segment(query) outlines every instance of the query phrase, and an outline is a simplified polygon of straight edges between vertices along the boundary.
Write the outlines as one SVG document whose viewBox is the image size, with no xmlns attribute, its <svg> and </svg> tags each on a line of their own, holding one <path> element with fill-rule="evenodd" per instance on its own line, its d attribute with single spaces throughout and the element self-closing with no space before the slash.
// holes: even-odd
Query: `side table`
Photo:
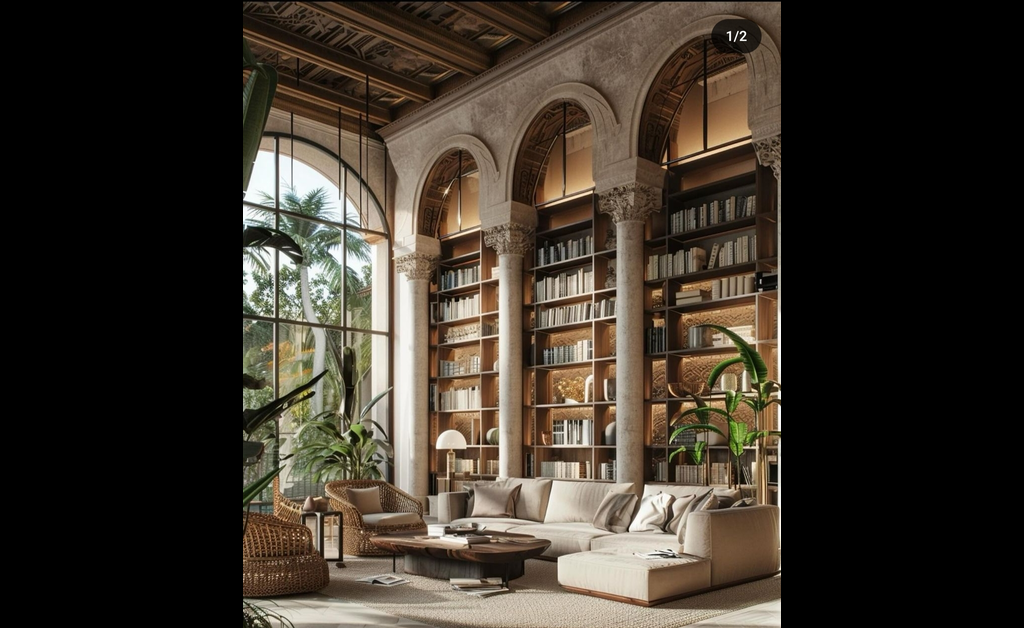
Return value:
<svg viewBox="0 0 1024 628">
<path fill-rule="evenodd" d="M 325 533 L 325 521 L 327 517 L 336 516 L 338 523 L 338 557 L 330 560 L 337 560 L 335 566 L 341 568 L 345 568 L 343 549 L 343 520 L 341 511 L 317 511 L 315 512 L 302 512 L 300 515 L 300 521 L 302 525 L 306 525 L 307 518 L 312 517 L 316 518 L 317 533 L 314 535 L 316 540 L 316 547 L 322 557 L 326 559 L 325 554 L 325 545 L 324 541 Z"/>
</svg>

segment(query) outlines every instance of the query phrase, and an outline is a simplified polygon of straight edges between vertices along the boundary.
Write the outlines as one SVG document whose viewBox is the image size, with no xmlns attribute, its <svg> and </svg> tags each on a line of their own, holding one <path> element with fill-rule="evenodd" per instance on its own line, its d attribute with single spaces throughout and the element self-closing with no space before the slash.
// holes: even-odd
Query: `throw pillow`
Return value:
<svg viewBox="0 0 1024 628">
<path fill-rule="evenodd" d="M 734 502 L 734 503 L 729 506 L 731 508 L 738 508 L 752 506 L 755 502 L 755 498 L 744 498 Z"/>
<path fill-rule="evenodd" d="M 628 532 L 662 532 L 665 525 L 669 518 L 669 508 L 674 497 L 666 492 L 645 496 L 642 500 L 637 514 L 628 528 Z"/>
<path fill-rule="evenodd" d="M 380 501 L 379 487 L 371 487 L 369 488 L 346 488 L 346 493 L 349 501 L 362 515 L 376 513 L 380 513 L 384 512 Z"/>
<path fill-rule="evenodd" d="M 693 502 L 691 507 L 685 512 L 678 525 L 677 535 L 677 539 L 680 544 L 684 544 L 687 519 L 690 513 L 706 510 L 716 509 L 718 505 L 717 497 L 712 490 L 708 490 L 707 492 L 700 496 Z"/>
<path fill-rule="evenodd" d="M 477 485 L 475 489 L 475 495 L 474 508 L 470 517 L 494 517 L 511 518 L 515 517 L 515 500 L 521 489 L 519 485 L 511 487 L 483 486 Z"/>
<path fill-rule="evenodd" d="M 664 531 L 673 534 L 677 534 L 679 525 L 683 519 L 689 512 L 692 506 L 699 497 L 695 494 L 676 496 L 671 505 L 671 515 L 669 520 L 664 527 Z"/>
<path fill-rule="evenodd" d="M 493 481 L 484 481 L 468 482 L 464 483 L 462 490 L 469 493 L 466 504 L 466 517 L 472 516 L 475 505 L 475 488 L 479 486 L 486 487 L 504 487 L 508 486 L 508 481 L 504 479 Z"/>
<path fill-rule="evenodd" d="M 592 522 L 596 528 L 616 533 L 626 532 L 630 524 L 630 518 L 637 496 L 632 493 L 607 493 L 600 504 Z"/>
</svg>

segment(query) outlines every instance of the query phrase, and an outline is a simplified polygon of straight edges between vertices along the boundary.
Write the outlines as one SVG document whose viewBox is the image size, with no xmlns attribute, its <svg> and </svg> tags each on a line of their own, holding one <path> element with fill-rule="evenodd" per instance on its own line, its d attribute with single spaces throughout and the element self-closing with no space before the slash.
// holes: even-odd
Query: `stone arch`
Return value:
<svg viewBox="0 0 1024 628">
<path fill-rule="evenodd" d="M 553 86 L 535 98 L 527 105 L 515 126 L 514 142 L 508 155 L 505 186 L 506 199 L 523 202 L 533 206 L 533 199 L 524 200 L 518 199 L 515 190 L 515 179 L 520 149 L 531 127 L 541 113 L 552 104 L 560 102 L 571 102 L 579 106 L 587 115 L 594 128 L 594 141 L 593 166 L 595 177 L 607 158 L 600 146 L 610 144 L 610 139 L 620 131 L 620 125 L 610 104 L 597 90 L 585 84 L 576 82 L 569 82 Z"/>
<path fill-rule="evenodd" d="M 748 125 L 754 140 L 781 133 L 781 61 L 778 48 L 765 29 L 761 28 L 761 44 L 753 52 L 742 55 L 746 58 L 749 79 L 748 102 Z M 644 106 L 658 76 L 665 66 L 680 49 L 696 39 L 711 35 L 714 25 L 725 19 L 747 19 L 734 15 L 717 15 L 698 20 L 679 30 L 674 38 L 665 42 L 650 56 L 657 61 L 650 66 L 641 84 L 643 88 L 638 90 L 629 127 L 631 156 L 642 156 L 641 143 L 644 139 L 645 114 Z M 651 161 L 660 164 L 660 155 Z"/>
<path fill-rule="evenodd" d="M 440 219 L 439 212 L 435 215 L 427 204 L 436 199 L 432 198 L 428 189 L 430 180 L 437 172 L 442 160 L 454 150 L 461 149 L 470 155 L 481 174 L 481 199 L 485 198 L 489 189 L 497 184 L 499 176 L 492 153 L 479 138 L 468 134 L 458 134 L 445 139 L 432 153 L 418 179 L 414 197 L 415 217 L 415 232 L 420 235 L 433 236 L 436 232 L 437 224 Z"/>
</svg>

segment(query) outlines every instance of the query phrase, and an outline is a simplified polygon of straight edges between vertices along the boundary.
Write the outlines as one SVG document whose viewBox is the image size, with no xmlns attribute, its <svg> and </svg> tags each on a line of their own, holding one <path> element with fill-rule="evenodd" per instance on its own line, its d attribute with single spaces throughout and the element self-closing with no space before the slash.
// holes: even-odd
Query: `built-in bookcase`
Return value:
<svg viewBox="0 0 1024 628">
<path fill-rule="evenodd" d="M 431 492 L 459 490 L 462 480 L 495 477 L 498 471 L 498 445 L 487 441 L 487 432 L 498 427 L 498 375 L 495 367 L 498 357 L 497 259 L 494 251 L 483 244 L 483 235 L 479 227 L 441 237 L 441 257 L 430 291 L 430 430 L 431 474 L 437 481 Z M 457 480 L 448 485 L 446 451 L 436 451 L 434 445 L 440 432 L 455 428 L 465 436 L 468 448 L 458 452 L 453 475 Z"/>
<path fill-rule="evenodd" d="M 748 481 L 729 470 L 730 457 L 725 442 L 711 434 L 703 469 L 694 468 L 689 454 L 668 460 L 669 455 L 682 444 L 691 445 L 696 434 L 689 432 L 669 443 L 678 414 L 694 405 L 685 392 L 692 391 L 719 408 L 725 399 L 721 391 L 705 389 L 710 369 L 736 352 L 725 339 L 695 325 L 711 323 L 729 327 L 754 344 L 775 376 L 777 339 L 777 218 L 776 185 L 770 169 L 760 166 L 749 143 L 707 155 L 677 162 L 668 168 L 663 209 L 648 219 L 646 241 L 645 296 L 646 415 L 645 482 L 726 486 Z M 752 465 L 769 463 L 756 460 L 753 448 L 742 459 L 752 481 Z M 726 372 L 735 376 L 737 389 L 744 389 L 743 366 L 735 365 Z M 753 425 L 753 413 L 744 405 L 735 415 Z M 714 417 L 712 422 L 727 433 L 724 419 Z"/>
<path fill-rule="evenodd" d="M 605 430 L 615 419 L 615 361 L 616 335 L 615 316 L 616 294 L 614 278 L 616 264 L 614 230 L 608 217 L 597 212 L 597 197 L 591 190 L 539 206 L 533 263 L 524 286 L 524 358 L 526 365 L 524 392 L 524 476 L 612 480 L 616 447 L 605 439 Z"/>
</svg>

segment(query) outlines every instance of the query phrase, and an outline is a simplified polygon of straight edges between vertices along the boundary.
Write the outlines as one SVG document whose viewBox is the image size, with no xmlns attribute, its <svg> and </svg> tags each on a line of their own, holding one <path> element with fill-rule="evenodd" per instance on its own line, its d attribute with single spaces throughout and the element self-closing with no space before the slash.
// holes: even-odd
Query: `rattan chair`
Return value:
<svg viewBox="0 0 1024 628">
<path fill-rule="evenodd" d="M 422 529 L 426 529 L 426 523 L 422 520 L 423 506 L 419 500 L 383 480 L 337 480 L 325 484 L 325 492 L 331 503 L 332 509 L 342 513 L 343 523 L 343 550 L 346 555 L 368 556 L 391 555 L 386 551 L 378 548 L 369 541 L 373 536 L 384 534 Z M 381 505 L 385 513 L 416 513 L 419 519 L 418 523 L 405 523 L 394 525 L 366 523 L 360 512 L 347 498 L 346 488 L 369 488 L 379 487 Z"/>
<path fill-rule="evenodd" d="M 301 524 L 302 505 L 284 495 L 280 490 L 280 484 L 279 477 L 275 477 L 273 481 L 273 504 L 274 514 L 279 518 L 285 521 L 296 524 Z"/>
<path fill-rule="evenodd" d="M 308 527 L 285 521 L 273 515 L 242 512 L 245 531 L 243 538 L 243 597 L 267 597 L 319 591 L 329 584 L 329 571 L 327 563 L 315 548 L 312 533 Z"/>
</svg>

